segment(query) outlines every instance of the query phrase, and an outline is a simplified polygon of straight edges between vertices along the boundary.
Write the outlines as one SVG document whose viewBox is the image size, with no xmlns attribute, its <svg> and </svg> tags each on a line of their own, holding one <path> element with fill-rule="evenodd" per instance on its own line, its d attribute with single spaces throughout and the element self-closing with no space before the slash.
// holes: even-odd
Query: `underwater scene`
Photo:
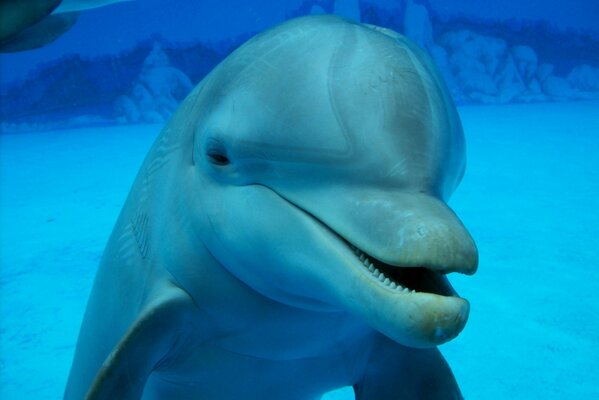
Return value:
<svg viewBox="0 0 599 400">
<path fill-rule="evenodd" d="M 284 400 L 499 399 L 590 400 L 599 398 L 599 130 L 599 4 L 596 0 L 550 1 L 432 0 L 31 0 L 0 0 L 0 399 L 213 399 Z"/>
</svg>

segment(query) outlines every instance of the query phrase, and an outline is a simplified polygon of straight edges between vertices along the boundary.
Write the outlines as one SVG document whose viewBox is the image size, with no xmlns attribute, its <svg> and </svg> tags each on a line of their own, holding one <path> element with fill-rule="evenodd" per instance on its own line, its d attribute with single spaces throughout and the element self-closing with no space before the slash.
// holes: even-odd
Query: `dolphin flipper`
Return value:
<svg viewBox="0 0 599 400">
<path fill-rule="evenodd" d="M 374 349 L 366 371 L 362 378 L 354 387 L 356 400 L 384 399 L 389 400 L 395 399 L 410 400 L 428 399 L 433 400 L 456 400 L 463 399 L 457 383 L 453 374 L 446 361 L 437 348 L 420 349 L 410 348 L 400 345 L 379 334 L 379 340 Z"/>
<path fill-rule="evenodd" d="M 54 41 L 72 27 L 76 23 L 79 13 L 73 12 L 71 13 L 63 13 L 50 15 L 39 22 L 31 26 L 0 42 L 0 52 L 5 53 L 24 51 L 41 47 Z"/>
<path fill-rule="evenodd" d="M 86 397 L 88 400 L 111 399 L 138 399 L 142 397 L 146 382 L 150 374 L 163 358 L 167 356 L 175 343 L 179 341 L 185 329 L 181 329 L 190 315 L 194 313 L 197 309 L 188 294 L 178 287 L 169 287 L 166 291 L 144 309 L 107 358 L 96 376 Z"/>
<path fill-rule="evenodd" d="M 23 30 L 39 22 L 48 15 L 60 4 L 61 0 L 30 0 L 26 1 L 18 0 L 0 0 L 0 43 L 17 34 Z"/>
<path fill-rule="evenodd" d="M 77 20 L 79 11 L 95 8 L 118 2 L 131 0 L 0 0 L 0 53 L 8 53 L 29 50 L 41 47 L 54 41 L 73 26 Z"/>
</svg>

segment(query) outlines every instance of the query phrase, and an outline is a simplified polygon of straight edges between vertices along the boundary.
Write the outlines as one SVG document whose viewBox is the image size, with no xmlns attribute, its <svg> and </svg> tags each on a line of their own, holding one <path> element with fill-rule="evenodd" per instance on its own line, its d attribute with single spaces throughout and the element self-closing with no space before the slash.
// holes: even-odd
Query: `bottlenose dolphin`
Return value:
<svg viewBox="0 0 599 400">
<path fill-rule="evenodd" d="M 458 185 L 465 168 L 465 143 L 458 114 L 439 73 L 425 54 L 397 33 L 331 16 L 312 16 L 289 21 L 249 40 L 214 69 L 190 94 L 161 133 L 144 162 L 116 224 L 100 264 L 84 318 L 65 395 L 66 399 L 105 399 L 315 399 L 336 388 L 352 384 L 358 399 L 449 399 L 462 398 L 454 376 L 436 346 L 455 337 L 466 324 L 470 304 L 455 293 L 445 275 L 454 272 L 473 274 L 477 267 L 477 250 L 471 237 L 445 201 Z"/>
<path fill-rule="evenodd" d="M 72 27 L 76 22 L 81 11 L 127 0 L 0 0 L 0 52 L 8 53 L 34 49 L 51 43 Z"/>
</svg>

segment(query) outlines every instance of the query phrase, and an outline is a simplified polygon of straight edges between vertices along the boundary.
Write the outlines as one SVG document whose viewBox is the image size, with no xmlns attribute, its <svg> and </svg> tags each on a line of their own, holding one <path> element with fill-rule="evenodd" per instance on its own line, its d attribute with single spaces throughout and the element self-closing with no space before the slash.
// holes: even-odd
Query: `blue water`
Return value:
<svg viewBox="0 0 599 400">
<path fill-rule="evenodd" d="M 414 3 L 426 9 L 430 16 L 414 26 L 405 21 L 407 1 L 282 1 L 179 1 L 176 7 L 164 0 L 136 0 L 83 11 L 75 27 L 51 44 L 35 50 L 0 55 L 0 378 L 0 399 L 61 399 L 73 356 L 79 328 L 99 258 L 141 162 L 173 108 L 187 93 L 187 84 L 167 88 L 170 107 L 146 109 L 137 116 L 122 110 L 123 95 L 135 100 L 132 89 L 144 82 L 141 66 L 156 47 L 193 87 L 222 59 L 250 36 L 286 19 L 310 13 L 333 12 L 370 22 L 410 32 L 429 53 L 443 48 L 448 57 L 435 56 L 459 106 L 468 148 L 467 174 L 450 203 L 474 237 L 480 252 L 480 270 L 472 277 L 452 277 L 452 284 L 471 302 L 472 314 L 464 332 L 455 340 L 441 347 L 467 399 L 599 399 L 599 323 L 599 303 L 595 300 L 599 279 L 599 168 L 599 32 L 596 25 L 599 7 L 596 1 L 558 2 L 458 2 L 435 0 Z M 447 33 L 467 29 L 474 33 L 469 43 L 451 52 Z M 504 68 L 517 82 L 506 86 L 498 72 L 509 60 L 516 60 L 514 69 Z M 348 388 L 327 396 L 331 399 L 352 399 Z M 515 50 L 518 45 L 532 49 L 537 61 L 526 61 L 526 51 Z M 499 39 L 506 47 L 495 55 L 489 50 Z M 552 65 L 548 76 L 542 65 Z"/>
</svg>

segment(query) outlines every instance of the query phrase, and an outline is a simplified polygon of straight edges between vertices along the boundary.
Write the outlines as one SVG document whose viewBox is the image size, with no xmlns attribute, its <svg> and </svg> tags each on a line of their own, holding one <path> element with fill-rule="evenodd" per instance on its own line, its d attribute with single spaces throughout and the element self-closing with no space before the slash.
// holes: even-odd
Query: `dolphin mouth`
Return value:
<svg viewBox="0 0 599 400">
<path fill-rule="evenodd" d="M 443 296 L 459 297 L 447 278 L 445 274 L 423 267 L 404 267 L 387 264 L 364 252 L 356 246 L 347 243 L 365 269 L 375 281 L 401 294 L 414 293 L 428 293 Z"/>
<path fill-rule="evenodd" d="M 456 337 L 463 329 L 468 319 L 470 307 L 469 302 L 458 295 L 449 282 L 446 275 L 455 272 L 469 274 L 474 273 L 475 267 L 462 264 L 462 259 L 453 260 L 453 264 L 444 264 L 436 246 L 446 244 L 438 241 L 424 245 L 420 243 L 415 244 L 417 252 L 428 251 L 433 253 L 432 258 L 427 255 L 421 258 L 403 257 L 407 262 L 402 262 L 402 257 L 396 255 L 390 259 L 397 258 L 397 263 L 390 264 L 388 259 L 381 260 L 381 256 L 386 257 L 386 252 L 373 245 L 373 241 L 368 242 L 368 233 L 341 231 L 334 228 L 339 223 L 329 223 L 291 198 L 275 192 L 284 200 L 289 203 L 313 221 L 320 227 L 324 248 L 330 255 L 329 260 L 334 263 L 336 272 L 344 272 L 335 283 L 328 286 L 327 300 L 362 318 L 373 328 L 400 344 L 415 348 L 428 348 L 442 344 Z M 403 245 L 405 251 L 414 253 L 414 248 Z M 330 272 L 322 274 L 325 279 L 331 278 Z M 371 255 L 373 250 L 378 251 L 378 257 Z M 369 247 L 368 254 L 362 247 Z M 359 248 L 354 243 L 363 243 Z"/>
</svg>

